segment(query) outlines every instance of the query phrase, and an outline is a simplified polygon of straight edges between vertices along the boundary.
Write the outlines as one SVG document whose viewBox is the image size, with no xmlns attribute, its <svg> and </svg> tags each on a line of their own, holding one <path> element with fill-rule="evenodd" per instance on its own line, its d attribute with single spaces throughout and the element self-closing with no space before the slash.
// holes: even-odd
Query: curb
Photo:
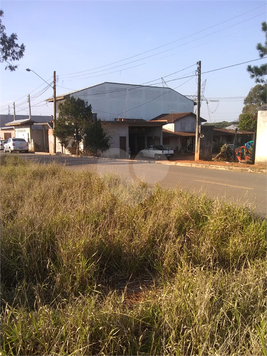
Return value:
<svg viewBox="0 0 267 356">
<path fill-rule="evenodd" d="M 151 163 L 167 165 L 181 166 L 199 168 L 211 169 L 220 170 L 224 170 L 241 172 L 254 173 L 267 174 L 267 165 L 266 168 L 258 167 L 254 165 L 252 166 L 243 166 L 241 162 L 241 167 L 231 166 L 229 162 L 229 166 L 219 165 L 214 165 L 206 163 L 191 163 L 179 161 L 172 161 L 166 160 L 166 161 L 144 160 L 122 159 L 123 161 L 136 162 Z M 58 154 L 53 154 L 42 152 L 34 152 L 34 154 L 39 155 L 61 156 L 80 158 L 88 158 L 88 159 L 92 158 L 96 159 L 100 157 L 97 157 L 85 156 L 67 155 L 56 153 Z M 107 160 L 120 160 L 117 158 L 110 158 L 106 157 Z"/>
<path fill-rule="evenodd" d="M 256 173 L 267 174 L 267 167 L 265 168 L 255 166 L 245 167 L 247 166 L 242 166 L 238 167 L 229 165 L 229 166 L 218 165 L 206 164 L 179 162 L 173 162 L 167 161 L 169 162 L 155 162 L 157 163 L 170 165 L 181 166 L 210 169 L 221 170 L 236 171 L 241 172 Z"/>
</svg>

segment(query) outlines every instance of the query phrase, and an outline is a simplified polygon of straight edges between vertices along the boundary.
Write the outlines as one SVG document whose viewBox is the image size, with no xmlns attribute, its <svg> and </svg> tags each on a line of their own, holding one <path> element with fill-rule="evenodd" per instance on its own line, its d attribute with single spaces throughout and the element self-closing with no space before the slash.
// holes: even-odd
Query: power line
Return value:
<svg viewBox="0 0 267 356">
<path fill-rule="evenodd" d="M 189 35 L 168 43 L 154 48 L 132 56 L 116 61 L 112 62 L 108 64 L 92 68 L 87 70 L 81 71 L 76 72 L 64 75 L 61 76 L 66 77 L 76 77 L 82 76 L 87 72 L 94 72 L 90 74 L 92 74 L 116 68 L 121 66 L 121 65 L 113 67 L 107 69 L 97 70 L 99 69 L 112 66 L 112 65 L 124 62 L 143 55 L 157 50 L 191 37 L 195 35 L 209 30 L 215 27 L 216 27 L 252 12 L 253 11 L 257 10 L 266 5 L 261 5 L 251 10 L 231 18 L 227 20 L 225 20 L 217 24 L 211 26 Z M 121 64 L 124 66 L 128 64 L 148 58 L 152 56 L 158 55 L 165 52 L 174 49 L 172 48 L 147 57 L 142 58 L 125 64 Z M 256 16 L 250 18 L 242 21 L 238 23 L 212 33 L 213 34 L 224 30 L 230 27 L 236 26 L 236 25 L 249 20 L 258 16 L 260 15 L 256 15 Z M 197 40 L 193 40 L 184 44 L 181 45 L 184 45 L 190 43 Z M 212 34 L 207 34 L 209 35 L 203 36 L 205 37 L 210 35 Z M 176 48 L 178 47 L 173 47 Z"/>
<path fill-rule="evenodd" d="M 260 58 L 252 60 L 239 63 L 231 65 L 224 67 L 219 68 L 212 70 L 201 73 L 204 74 L 210 73 L 212 72 L 221 70 L 226 69 L 237 66 L 245 64 L 256 61 L 260 60 L 264 58 L 267 58 L 266 57 Z"/>
<path fill-rule="evenodd" d="M 218 68 L 203 72 L 202 71 L 202 75 L 230 68 L 237 66 L 242 65 L 256 61 L 261 60 L 267 58 L 265 57 L 261 58 L 259 58 L 246 61 Z M 119 92 L 123 92 L 125 91 L 124 87 L 123 89 L 110 90 L 109 92 L 105 91 L 96 93 L 97 94 L 90 94 L 92 95 L 96 95 Z M 168 82 L 170 82 L 185 79 L 189 79 L 189 80 L 196 76 L 196 74 L 191 74 L 193 75 L 190 75 L 178 78 L 168 80 Z M 143 87 L 145 85 L 134 85 L 133 89 L 129 89 L 130 91 L 133 90 L 137 90 Z M 176 73 L 180 72 L 193 66 L 194 65 L 192 65 L 183 69 L 167 75 L 168 76 L 170 76 Z M 47 86 L 42 93 L 35 97 L 35 99 L 41 95 L 47 90 L 49 89 L 49 86 Z M 25 102 L 21 103 L 19 103 L 18 106 L 22 106 Z M 137 107 L 145 105 L 147 103 L 145 103 L 138 106 Z M 152 101 L 153 101 L 157 99 L 157 97 L 151 100 Z M 146 83 L 150 83 L 158 79 L 154 80 Z M 133 109 L 135 108 L 130 108 L 132 109 L 126 110 L 128 111 Z M 175 90 L 171 88 L 170 88 L 170 90 Z M 165 94 L 166 93 L 159 95 L 160 96 Z"/>
<path fill-rule="evenodd" d="M 168 52 L 180 47 L 184 46 L 193 42 L 199 41 L 199 40 L 223 31 L 226 29 L 236 26 L 242 23 L 255 18 L 263 14 L 262 12 L 261 14 L 251 17 L 248 19 L 239 22 L 225 28 L 216 31 L 201 37 L 197 38 L 185 43 L 180 44 L 180 45 L 155 54 L 150 55 L 127 63 L 106 69 L 101 70 L 86 74 L 70 75 L 65 75 L 66 79 L 67 78 L 69 77 L 68 81 L 72 81 L 77 79 L 78 78 L 82 77 L 83 80 L 112 74 L 120 72 L 127 70 L 147 64 L 148 63 L 143 63 L 133 66 L 116 70 L 111 72 L 106 72 L 108 70 L 117 68 L 146 59 L 157 56 L 163 53 Z M 88 71 L 83 71 L 85 72 L 89 72 L 93 70 L 86 70 Z M 101 72 L 105 72 L 104 73 L 100 74 L 96 74 Z M 201 32 L 203 31 L 198 31 L 197 34 Z M 190 35 L 191 36 L 186 36 L 188 37 L 192 36 Z M 175 42 L 179 41 L 177 40 L 178 41 L 173 41 Z M 175 52 L 174 54 L 171 55 L 175 55 Z"/>
<path fill-rule="evenodd" d="M 203 74 L 207 74 L 212 72 L 219 71 L 225 69 L 226 69 L 237 66 L 249 63 L 256 61 L 261 60 L 267 57 L 262 57 L 264 58 L 261 58 L 250 60 L 243 62 L 242 62 L 235 64 L 230 65 L 223 67 L 218 68 L 204 72 L 201 73 Z M 168 81 L 174 81 L 188 78 L 196 76 L 194 75 L 190 75 L 192 76 L 188 76 L 172 79 Z"/>
<path fill-rule="evenodd" d="M 124 68 L 110 72 L 106 72 L 108 70 L 120 67 L 121 65 L 115 67 L 113 67 L 106 69 L 90 73 L 87 74 L 89 75 L 83 74 L 79 74 L 75 76 L 73 75 L 66 75 L 66 77 L 69 77 L 68 81 L 72 81 L 78 79 L 76 78 L 82 77 L 83 80 L 94 78 L 101 76 L 108 75 L 116 73 L 127 70 L 147 64 L 148 63 L 142 63 L 137 65 Z M 211 33 L 207 34 L 204 36 L 197 38 L 185 43 L 181 44 L 180 45 L 152 55 L 130 62 L 123 64 L 122 65 L 123 66 L 139 61 L 149 58 L 157 56 L 165 52 L 168 52 L 179 47 L 181 47 L 193 42 L 199 41 L 199 40 L 225 30 L 226 29 L 233 27 L 259 16 L 263 14 L 262 13 L 254 16 L 231 25 L 227 27 Z M 80 73 L 89 72 L 93 70 L 93 69 L 91 70 L 84 71 Z M 197 32 L 197 34 L 202 32 L 206 30 L 202 30 L 202 31 Z M 95 74 L 100 72 L 104 72 L 105 73 L 99 74 Z M 193 35 L 189 35 L 184 38 L 190 37 Z M 221 23 L 227 22 L 227 20 L 223 22 Z M 239 16 L 235 16 L 237 17 L 241 16 L 240 14 Z M 215 26 L 211 26 L 213 27 L 217 26 L 216 24 Z M 175 42 L 179 41 L 177 40 L 178 41 L 173 41 Z M 173 55 L 176 53 L 172 54 Z"/>
</svg>

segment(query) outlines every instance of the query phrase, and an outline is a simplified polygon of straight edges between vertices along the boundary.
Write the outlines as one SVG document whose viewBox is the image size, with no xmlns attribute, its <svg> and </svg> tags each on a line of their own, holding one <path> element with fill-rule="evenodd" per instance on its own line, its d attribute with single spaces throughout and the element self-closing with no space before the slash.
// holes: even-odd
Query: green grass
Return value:
<svg viewBox="0 0 267 356">
<path fill-rule="evenodd" d="M 178 190 L 165 190 L 158 187 L 153 188 L 139 182 L 129 185 L 113 176 L 100 177 L 86 172 L 74 172 L 56 164 L 42 165 L 20 161 L 15 156 L 3 158 L 1 164 L 1 341 L 1 354 L 6 355 L 107 355 L 267 355 L 266 344 L 266 221 L 257 217 L 254 213 L 245 208 L 210 200 L 204 196 L 194 196 Z"/>
</svg>

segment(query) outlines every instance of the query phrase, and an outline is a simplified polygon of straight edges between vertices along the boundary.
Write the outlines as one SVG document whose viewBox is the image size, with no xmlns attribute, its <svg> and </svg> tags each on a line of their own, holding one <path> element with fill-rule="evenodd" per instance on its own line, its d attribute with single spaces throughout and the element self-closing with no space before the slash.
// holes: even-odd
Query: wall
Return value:
<svg viewBox="0 0 267 356">
<path fill-rule="evenodd" d="M 71 96 L 82 99 L 92 105 L 92 111 L 97 113 L 99 119 L 104 120 L 114 120 L 114 118 L 129 118 L 149 120 L 163 113 L 178 112 L 192 112 L 194 109 L 194 102 L 185 97 L 172 89 L 163 87 L 140 86 L 136 85 L 113 83 L 103 83 L 72 94 Z"/>
<path fill-rule="evenodd" d="M 172 149 L 177 153 L 180 149 L 181 148 L 180 137 L 176 136 L 167 136 L 163 134 L 163 146 L 167 147 Z"/>
<path fill-rule="evenodd" d="M 31 128 L 29 127 L 25 127 L 21 128 L 15 128 L 15 137 L 18 138 L 22 138 L 26 140 L 28 142 L 30 142 L 32 138 L 31 135 Z"/>
<path fill-rule="evenodd" d="M 50 154 L 54 154 L 54 138 L 53 131 L 54 130 L 50 129 L 48 131 L 48 140 L 49 152 Z M 62 149 L 61 145 L 58 139 L 56 141 L 56 153 L 61 153 Z M 66 154 L 70 152 L 65 152 Z"/>
<path fill-rule="evenodd" d="M 256 144 L 255 159 L 255 163 L 267 163 L 267 112 L 266 110 L 264 111 L 258 111 L 257 120 L 257 125 Z"/>
<path fill-rule="evenodd" d="M 163 128 L 169 131 L 175 132 L 175 124 L 173 123 L 169 123 L 165 125 L 164 124 Z"/>
<path fill-rule="evenodd" d="M 0 132 L 1 139 L 7 140 L 8 138 L 15 137 L 15 132 L 13 128 L 9 129 L 1 129 Z"/>
<path fill-rule="evenodd" d="M 188 116 L 185 117 L 180 119 L 175 122 L 175 127 L 174 131 L 177 132 L 195 132 L 196 118 L 193 116 L 188 115 Z M 165 126 L 164 127 L 165 129 Z"/>
<path fill-rule="evenodd" d="M 104 125 L 104 129 L 106 130 L 108 135 L 111 137 L 109 150 L 108 150 L 101 154 L 104 157 L 116 157 L 120 158 L 122 154 L 122 152 L 120 152 L 120 137 L 126 137 L 126 146 L 127 152 L 129 147 L 129 142 L 128 125 L 126 124 L 121 124 L 119 121 L 118 123 L 114 122 L 115 123 L 108 123 Z"/>
<path fill-rule="evenodd" d="M 212 160 L 213 137 L 213 126 L 201 126 L 200 146 L 199 159 L 202 160 Z"/>
<path fill-rule="evenodd" d="M 35 147 L 35 151 L 44 152 L 48 152 L 48 128 L 41 126 L 41 127 L 37 129 L 34 126 L 32 129 L 32 133 L 31 131 L 32 137 L 33 141 L 34 139 Z"/>
</svg>

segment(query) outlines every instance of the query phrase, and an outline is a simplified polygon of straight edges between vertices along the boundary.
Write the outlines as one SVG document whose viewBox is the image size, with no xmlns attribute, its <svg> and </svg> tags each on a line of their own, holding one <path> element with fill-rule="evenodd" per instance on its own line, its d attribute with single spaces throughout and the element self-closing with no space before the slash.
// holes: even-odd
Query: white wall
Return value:
<svg viewBox="0 0 267 356">
<path fill-rule="evenodd" d="M 31 131 L 30 127 L 25 127 L 23 128 L 15 128 L 15 137 L 18 138 L 22 138 L 26 140 L 28 142 L 32 141 L 31 140 Z"/>
<path fill-rule="evenodd" d="M 263 162 L 267 163 L 267 111 L 258 111 L 257 126 L 256 144 L 255 159 L 255 163 L 258 163 Z"/>
<path fill-rule="evenodd" d="M 126 148 L 128 151 L 129 147 L 129 141 L 128 126 L 127 124 L 123 124 L 120 122 L 117 123 L 115 122 L 111 124 L 107 123 L 104 127 L 104 128 L 107 132 L 107 133 L 111 138 L 110 143 L 110 147 L 108 150 L 101 154 L 103 158 L 104 157 L 119 157 L 121 156 L 120 147 L 120 137 L 126 137 Z"/>
<path fill-rule="evenodd" d="M 131 118 L 149 120 L 154 118 L 160 114 L 174 112 L 192 112 L 194 109 L 194 102 L 185 97 L 174 90 L 166 87 L 140 86 L 136 85 L 113 83 L 104 83 L 91 87 L 87 88 L 78 92 L 71 94 L 73 97 L 82 99 L 92 105 L 92 111 L 97 113 L 99 119 L 104 120 L 114 120 L 114 118 Z"/>
<path fill-rule="evenodd" d="M 163 128 L 170 131 L 175 132 L 175 124 L 173 123 L 169 123 L 165 125 L 164 124 Z"/>
</svg>

